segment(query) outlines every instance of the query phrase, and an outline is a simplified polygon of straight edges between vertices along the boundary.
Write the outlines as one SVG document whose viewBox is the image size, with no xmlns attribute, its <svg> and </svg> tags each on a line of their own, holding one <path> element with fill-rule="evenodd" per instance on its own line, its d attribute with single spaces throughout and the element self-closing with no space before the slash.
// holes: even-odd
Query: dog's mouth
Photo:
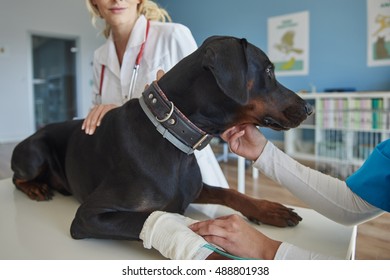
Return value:
<svg viewBox="0 0 390 280">
<path fill-rule="evenodd" d="M 294 108 L 290 108 L 290 107 L 283 111 L 283 116 L 285 116 L 281 118 L 277 118 L 280 120 L 277 120 L 269 115 L 263 117 L 262 124 L 266 127 L 271 128 L 271 129 L 280 131 L 281 130 L 288 130 L 292 128 L 294 128 L 300 125 L 300 123 L 313 113 L 313 108 L 309 105 L 311 104 L 305 104 L 304 109 L 305 110 L 297 110 Z"/>
<path fill-rule="evenodd" d="M 266 127 L 276 130 L 287 130 L 291 128 L 289 127 L 283 126 L 281 123 L 270 117 L 265 117 L 263 120 L 263 125 Z"/>
</svg>

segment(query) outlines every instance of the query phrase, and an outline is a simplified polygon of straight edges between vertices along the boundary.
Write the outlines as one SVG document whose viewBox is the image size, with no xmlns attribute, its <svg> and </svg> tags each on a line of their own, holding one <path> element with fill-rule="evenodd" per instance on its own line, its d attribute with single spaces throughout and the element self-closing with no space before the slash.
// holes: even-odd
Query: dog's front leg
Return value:
<svg viewBox="0 0 390 280">
<path fill-rule="evenodd" d="M 172 213 L 161 211 L 155 211 L 148 217 L 140 234 L 140 238 L 143 242 L 144 247 L 149 249 L 154 248 L 160 252 L 164 256 L 171 259 L 193 260 L 214 259 L 226 259 L 223 255 L 213 252 L 214 251 L 205 239 L 192 231 L 188 226 L 196 222 L 197 221 L 176 213 Z"/>
<path fill-rule="evenodd" d="M 125 211 L 121 211 L 114 209 L 87 203 L 83 203 L 79 208 L 71 225 L 70 231 L 72 238 L 77 239 L 92 238 L 115 239 L 135 240 L 139 240 L 139 233 L 140 233 L 144 223 L 150 213 Z"/>
<path fill-rule="evenodd" d="M 302 218 L 290 208 L 288 208 L 279 203 L 269 201 L 250 197 L 235 190 L 209 186 L 204 184 L 200 194 L 194 203 L 199 203 L 222 204 L 240 212 L 250 220 L 256 223 L 262 223 L 280 227 L 293 226 L 297 225 Z"/>
<path fill-rule="evenodd" d="M 111 211 L 108 211 L 102 207 L 88 207 L 88 205 L 83 204 L 78 210 L 71 226 L 71 236 L 76 239 L 93 238 L 139 240 L 143 241 L 144 247 L 148 249 L 155 248 L 164 256 L 171 259 L 225 259 L 225 257 L 201 246 L 208 243 L 203 238 L 189 229 L 187 225 L 198 222 L 178 214 L 156 211 L 151 213 Z"/>
</svg>

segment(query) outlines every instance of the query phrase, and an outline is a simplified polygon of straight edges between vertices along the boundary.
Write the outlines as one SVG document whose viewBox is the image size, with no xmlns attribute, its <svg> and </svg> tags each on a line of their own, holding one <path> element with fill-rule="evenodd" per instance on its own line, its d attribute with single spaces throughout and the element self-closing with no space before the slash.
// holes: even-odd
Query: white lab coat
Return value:
<svg viewBox="0 0 390 280">
<path fill-rule="evenodd" d="M 102 65 L 105 65 L 104 77 L 102 84 L 102 104 L 111 104 L 122 105 L 125 97 L 129 94 L 130 82 L 136 59 L 142 44 L 145 40 L 147 21 L 144 16 L 140 16 L 136 22 L 128 42 L 121 66 L 119 64 L 112 36 L 110 35 L 106 42 L 94 52 L 93 70 L 94 80 L 92 101 L 95 101 L 95 98 L 99 91 L 101 80 Z M 166 71 L 170 70 L 177 62 L 194 51 L 197 47 L 196 43 L 190 31 L 186 26 L 176 23 L 164 23 L 151 20 L 150 25 L 149 33 L 145 44 L 143 56 L 141 60 L 137 79 L 134 92 L 132 98 L 136 98 L 140 97 L 146 84 L 149 84 L 156 79 L 156 74 L 159 69 Z M 199 164 L 204 182 L 211 185 L 228 187 L 228 183 L 209 145 L 200 152 L 196 151 L 195 155 Z"/>
</svg>

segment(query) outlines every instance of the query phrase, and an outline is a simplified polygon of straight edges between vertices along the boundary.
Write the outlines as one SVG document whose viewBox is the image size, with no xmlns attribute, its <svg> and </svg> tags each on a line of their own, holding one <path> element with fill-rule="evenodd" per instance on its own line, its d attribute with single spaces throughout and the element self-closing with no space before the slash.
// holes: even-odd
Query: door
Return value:
<svg viewBox="0 0 390 280">
<path fill-rule="evenodd" d="M 34 108 L 35 116 L 35 128 L 38 129 L 50 123 L 70 120 L 77 115 L 76 92 L 76 41 L 73 39 L 66 39 L 56 38 L 34 35 L 32 35 L 33 73 Z"/>
</svg>

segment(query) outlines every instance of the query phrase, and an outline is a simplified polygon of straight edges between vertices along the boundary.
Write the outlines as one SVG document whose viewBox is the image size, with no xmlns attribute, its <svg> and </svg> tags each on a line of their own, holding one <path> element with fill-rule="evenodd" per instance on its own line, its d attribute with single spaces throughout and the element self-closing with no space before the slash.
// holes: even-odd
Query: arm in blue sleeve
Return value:
<svg viewBox="0 0 390 280">
<path fill-rule="evenodd" d="M 385 211 L 390 212 L 390 138 L 389 140 L 384 141 L 377 146 L 369 157 L 364 163 L 360 169 L 359 169 L 346 180 L 347 186 L 356 194 L 369 203 Z"/>
</svg>

